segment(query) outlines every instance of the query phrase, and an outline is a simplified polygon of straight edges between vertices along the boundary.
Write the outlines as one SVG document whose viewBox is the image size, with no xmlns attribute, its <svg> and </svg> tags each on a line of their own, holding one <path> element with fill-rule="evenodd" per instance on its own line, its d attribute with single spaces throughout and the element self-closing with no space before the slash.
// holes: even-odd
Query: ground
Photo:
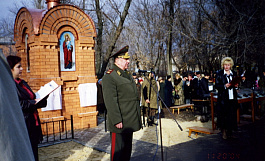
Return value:
<svg viewBox="0 0 265 161">
<path fill-rule="evenodd" d="M 86 146 L 84 145 L 89 145 L 88 141 L 92 142 L 97 138 L 93 136 L 93 139 L 88 139 L 90 137 L 92 138 L 91 134 L 99 137 L 101 134 L 108 137 L 108 132 L 105 132 L 104 127 L 102 120 L 103 118 L 99 116 L 99 125 L 96 130 L 92 128 L 84 130 L 76 130 L 75 134 L 77 138 L 66 142 L 50 146 L 47 146 L 39 148 L 39 155 L 40 161 L 46 161 L 50 160 L 59 161 L 63 160 L 68 161 L 75 161 L 77 160 L 82 161 L 91 160 L 95 161 L 100 160 L 109 160 L 110 154 L 100 150 L 96 150 L 92 147 Z M 204 127 L 211 128 L 211 121 L 203 123 L 201 121 L 197 120 L 196 113 L 189 111 L 182 110 L 179 115 L 177 114 L 172 115 L 165 109 L 164 116 L 161 120 L 162 134 L 162 138 L 163 146 L 167 147 L 171 146 L 185 142 L 190 141 L 196 138 L 194 134 L 190 137 L 188 137 L 188 127 L 195 126 L 199 126 Z M 159 126 L 153 126 L 145 127 L 137 132 L 135 132 L 133 138 L 141 141 L 160 145 L 161 140 L 159 139 L 160 133 L 160 123 Z M 197 137 L 203 137 L 207 134 L 201 134 Z M 179 125 L 183 130 L 182 132 L 179 127 Z M 179 123 L 177 125 L 176 120 Z M 95 130 L 92 133 L 91 130 Z M 85 137 L 86 139 L 81 139 Z"/>
</svg>

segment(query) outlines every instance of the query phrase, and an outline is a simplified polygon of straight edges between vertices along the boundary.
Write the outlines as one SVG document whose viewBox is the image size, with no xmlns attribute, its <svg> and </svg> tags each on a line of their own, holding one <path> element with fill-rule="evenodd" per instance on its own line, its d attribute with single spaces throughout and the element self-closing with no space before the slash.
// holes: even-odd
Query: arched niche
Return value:
<svg viewBox="0 0 265 161">
<path fill-rule="evenodd" d="M 47 11 L 47 12 L 44 16 L 40 25 L 39 34 L 56 35 L 60 32 L 62 32 L 61 28 L 68 27 L 66 26 L 71 27 L 75 29 L 77 34 L 76 36 L 94 37 L 96 36 L 96 32 L 94 23 L 92 19 L 86 14 L 83 11 L 76 7 L 71 5 L 58 5 Z"/>
</svg>

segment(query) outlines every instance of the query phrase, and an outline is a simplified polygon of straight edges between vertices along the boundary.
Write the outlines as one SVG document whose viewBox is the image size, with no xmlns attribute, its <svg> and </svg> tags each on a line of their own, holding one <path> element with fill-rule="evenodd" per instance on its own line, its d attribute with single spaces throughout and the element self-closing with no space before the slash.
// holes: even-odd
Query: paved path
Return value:
<svg viewBox="0 0 265 161">
<path fill-rule="evenodd" d="M 168 147 L 163 147 L 163 155 L 165 161 L 218 161 L 222 160 L 233 161 L 265 161 L 265 119 L 263 118 L 254 122 L 240 127 L 236 135 L 239 138 L 233 139 L 223 140 L 220 134 L 206 135 L 206 136 L 183 143 Z M 103 151 L 109 153 L 110 151 L 110 144 L 109 133 L 104 131 L 104 123 L 102 123 L 97 127 L 75 132 L 75 141 L 87 146 L 92 147 L 97 150 Z M 131 161 L 161 161 L 161 147 L 154 144 L 137 140 L 133 140 L 133 150 L 132 154 Z"/>
<path fill-rule="evenodd" d="M 239 127 L 237 134 L 236 132 L 237 139 L 233 139 L 223 140 L 220 133 L 197 138 L 187 142 L 178 144 L 168 147 L 163 146 L 163 155 L 164 161 L 265 161 L 265 119 L 264 117 L 254 123 L 248 122 L 248 124 Z M 105 152 L 110 153 L 110 141 L 109 132 L 105 132 L 103 119 L 99 117 L 99 123 L 100 123 L 98 127 L 81 130 L 75 130 L 75 137 L 74 141 L 97 150 Z M 155 144 L 133 139 L 133 149 L 132 154 L 131 161 L 161 161 L 161 147 Z"/>
</svg>

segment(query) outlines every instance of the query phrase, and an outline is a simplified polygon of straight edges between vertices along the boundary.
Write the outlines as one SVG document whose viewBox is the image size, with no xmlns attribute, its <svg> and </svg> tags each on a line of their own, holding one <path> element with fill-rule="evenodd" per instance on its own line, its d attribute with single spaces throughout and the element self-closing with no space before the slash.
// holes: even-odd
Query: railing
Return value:
<svg viewBox="0 0 265 161">
<path fill-rule="evenodd" d="M 59 120 L 45 121 L 41 123 L 42 125 L 42 132 L 44 136 L 42 137 L 44 138 L 41 144 L 51 142 L 59 141 L 72 138 L 73 139 L 74 139 L 74 135 L 73 120 L 73 116 L 71 115 L 70 119 L 69 119 L 64 118 L 63 120 Z M 68 121 L 70 120 L 70 124 L 66 121 Z M 70 125 L 70 132 L 68 129 Z"/>
</svg>

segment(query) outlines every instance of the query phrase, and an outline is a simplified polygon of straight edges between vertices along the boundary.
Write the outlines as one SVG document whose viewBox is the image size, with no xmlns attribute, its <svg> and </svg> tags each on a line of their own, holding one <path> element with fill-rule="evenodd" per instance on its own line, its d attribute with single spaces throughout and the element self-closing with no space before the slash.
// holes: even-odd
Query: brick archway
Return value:
<svg viewBox="0 0 265 161">
<path fill-rule="evenodd" d="M 79 36 L 86 37 L 95 37 L 96 35 L 96 31 L 94 23 L 90 17 L 77 7 L 70 5 L 58 5 L 49 10 L 44 16 L 40 25 L 39 34 L 58 35 L 60 35 L 61 29 L 62 28 L 67 27 L 67 26 L 72 28 L 75 29 L 76 33 L 76 38 L 81 37 Z"/>
<path fill-rule="evenodd" d="M 29 36 L 33 36 L 33 35 L 38 33 L 39 24 L 41 20 L 42 14 L 45 13 L 45 10 L 32 9 L 28 9 L 24 7 L 22 7 L 18 12 L 15 20 L 14 33 L 14 39 L 16 43 L 22 43 L 23 40 L 22 40 L 25 29 L 27 29 L 27 33 Z M 34 14 L 34 18 L 33 16 Z"/>
</svg>

